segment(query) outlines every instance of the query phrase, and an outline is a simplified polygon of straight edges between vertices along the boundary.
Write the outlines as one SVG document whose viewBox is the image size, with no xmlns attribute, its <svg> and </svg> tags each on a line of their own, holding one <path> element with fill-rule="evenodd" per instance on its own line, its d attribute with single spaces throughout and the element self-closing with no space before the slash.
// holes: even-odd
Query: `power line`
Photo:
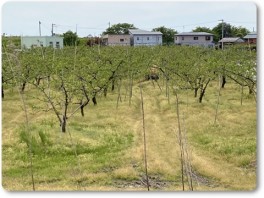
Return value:
<svg viewBox="0 0 264 198">
<path fill-rule="evenodd" d="M 57 27 L 62 26 L 62 27 L 75 28 L 75 26 L 66 25 L 56 24 L 55 24 Z"/>
<path fill-rule="evenodd" d="M 248 24 L 255 24 L 257 22 L 240 22 L 230 21 L 226 21 L 230 23 L 235 23 Z"/>
<path fill-rule="evenodd" d="M 99 30 L 103 30 L 107 28 L 97 28 L 91 27 L 87 27 L 79 26 L 81 27 L 78 26 L 79 29 L 90 29 Z"/>
<path fill-rule="evenodd" d="M 183 28 L 183 29 L 187 27 L 193 26 L 197 26 L 199 25 L 215 23 L 219 22 L 219 20 L 215 20 L 213 21 L 201 22 L 199 23 L 185 24 L 169 27 L 168 28 L 174 29 Z M 56 32 L 61 32 L 66 31 L 70 29 L 71 30 L 76 30 L 76 25 L 55 24 L 54 24 L 53 23 L 54 29 L 55 27 Z M 107 27 L 111 24 L 109 24 L 110 22 L 94 27 L 91 27 L 78 25 L 78 31 L 79 29 L 96 30 L 103 30 L 107 29 Z M 245 21 L 243 22 L 239 21 L 241 22 L 229 21 L 224 21 L 230 23 L 235 23 L 240 24 L 238 23 L 245 24 L 256 24 L 253 22 Z M 41 20 L 41 24 L 45 29 L 50 30 L 50 28 L 46 26 L 47 24 L 48 23 L 43 23 Z M 153 27 L 149 28 L 145 27 L 140 27 L 140 29 L 153 29 Z M 165 25 L 160 25 L 163 26 Z"/>
<path fill-rule="evenodd" d="M 79 26 L 78 24 L 78 29 L 96 29 L 99 30 L 104 29 L 106 28 L 101 28 L 99 27 L 106 26 L 106 24 L 102 24 L 104 25 L 100 25 L 96 27 Z M 58 26 L 62 27 L 75 28 L 76 28 L 76 25 L 73 26 L 69 25 L 56 24 L 57 28 Z"/>
<path fill-rule="evenodd" d="M 188 26 L 192 26 L 197 25 L 206 24 L 218 22 L 217 20 L 215 21 L 206 22 L 200 23 L 191 24 L 187 24 L 176 26 L 172 26 L 175 27 L 183 27 L 184 25 L 184 27 Z"/>
<path fill-rule="evenodd" d="M 183 28 L 184 30 L 185 27 L 192 26 L 200 25 L 205 24 L 215 23 L 219 21 L 217 20 L 214 21 L 204 22 L 199 23 L 187 24 L 180 25 L 171 27 L 167 27 L 172 29 Z M 152 28 L 148 28 L 144 27 L 146 28 L 142 27 L 142 29 L 150 29 Z M 162 26 L 164 26 L 163 24 Z"/>
</svg>

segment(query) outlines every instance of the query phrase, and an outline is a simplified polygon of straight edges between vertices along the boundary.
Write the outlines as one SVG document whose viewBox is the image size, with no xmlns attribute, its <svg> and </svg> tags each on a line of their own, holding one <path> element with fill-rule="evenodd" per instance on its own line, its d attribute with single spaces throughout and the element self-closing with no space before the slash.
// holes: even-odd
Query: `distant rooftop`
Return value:
<svg viewBox="0 0 264 198">
<path fill-rule="evenodd" d="M 219 41 L 221 44 L 221 42 L 226 43 L 240 43 L 244 42 L 244 40 L 238 37 L 226 37 L 228 38 L 224 38 Z"/>
<path fill-rule="evenodd" d="M 51 36 L 20 36 L 23 38 L 63 38 L 63 36 L 55 35 Z"/>
<path fill-rule="evenodd" d="M 244 37 L 242 38 L 247 39 L 256 39 L 257 37 L 257 32 L 253 32 L 249 33 Z"/>
<path fill-rule="evenodd" d="M 175 34 L 177 36 L 213 36 L 213 34 L 205 32 L 181 32 L 183 33 Z"/>
<path fill-rule="evenodd" d="M 148 34 L 155 35 L 162 35 L 162 33 L 160 32 L 154 32 L 138 29 L 129 29 L 129 31 L 131 34 L 138 35 L 150 35 Z"/>
<path fill-rule="evenodd" d="M 124 37 L 128 36 L 128 37 L 131 35 L 127 34 L 108 34 L 100 36 L 103 38 L 108 38 L 112 36 L 119 37 Z"/>
</svg>

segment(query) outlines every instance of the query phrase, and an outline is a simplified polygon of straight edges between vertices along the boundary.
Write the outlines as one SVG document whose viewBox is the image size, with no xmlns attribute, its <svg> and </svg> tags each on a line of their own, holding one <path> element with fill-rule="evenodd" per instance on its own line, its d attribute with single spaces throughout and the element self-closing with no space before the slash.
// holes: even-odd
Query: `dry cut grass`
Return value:
<svg viewBox="0 0 264 198">
<path fill-rule="evenodd" d="M 66 135 L 61 133 L 55 116 L 51 111 L 45 112 L 41 111 L 46 107 L 31 95 L 37 94 L 35 90 L 30 89 L 25 93 L 29 114 L 30 131 L 35 141 L 33 148 L 33 167 L 36 190 L 99 190 L 109 191 L 129 190 L 146 190 L 144 183 L 144 164 L 141 104 L 140 97 L 139 84 L 134 84 L 132 102 L 129 107 L 128 96 L 125 97 L 125 86 L 121 88 L 122 101 L 116 109 L 117 93 L 109 93 L 107 97 L 99 97 L 97 106 L 89 105 L 85 110 L 85 117 L 81 117 L 79 113 L 72 117 L 69 121 Z M 203 103 L 199 104 L 190 90 L 178 90 L 180 114 L 180 119 L 187 139 L 188 151 L 193 172 L 193 182 L 194 190 L 207 191 L 254 190 L 256 186 L 256 105 L 252 96 L 244 94 L 243 105 L 240 104 L 240 91 L 237 85 L 229 83 L 221 92 L 218 118 L 215 125 L 214 120 L 217 97 L 216 81 L 210 85 L 207 91 Z M 143 91 L 146 131 L 148 169 L 150 180 L 151 190 L 167 190 L 178 191 L 182 190 L 181 179 L 180 155 L 175 98 L 171 90 L 169 104 L 161 81 L 162 91 L 151 82 L 143 82 Z M 6 97 L 2 102 L 2 163 L 3 187 L 8 190 L 32 190 L 29 166 L 28 148 L 26 143 L 28 137 L 24 127 L 25 120 L 20 101 L 19 96 L 15 91 L 10 90 L 6 93 Z"/>
</svg>

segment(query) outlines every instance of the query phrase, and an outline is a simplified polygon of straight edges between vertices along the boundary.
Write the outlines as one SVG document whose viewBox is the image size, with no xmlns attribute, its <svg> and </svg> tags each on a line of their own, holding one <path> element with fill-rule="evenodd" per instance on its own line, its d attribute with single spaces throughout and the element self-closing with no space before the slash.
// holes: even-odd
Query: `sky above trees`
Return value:
<svg viewBox="0 0 264 198">
<path fill-rule="evenodd" d="M 110 26 L 119 23 L 130 23 L 141 29 L 150 30 L 154 28 L 164 26 L 175 30 L 178 32 L 187 32 L 192 30 L 199 26 L 211 28 L 216 26 L 221 19 L 233 26 L 241 26 L 246 28 L 251 31 L 257 30 L 257 5 L 252 2 L 235 1 L 229 2 L 228 1 L 220 2 L 207 1 L 201 2 L 191 1 L 193 2 L 173 1 L 166 2 L 158 1 L 127 1 L 123 2 L 119 1 L 84 1 L 80 2 L 70 1 L 58 1 L 54 2 L 50 1 L 22 2 L 24 1 L 14 2 L 6 1 L 2 6 L 1 18 L 2 16 L 2 34 L 13 35 L 39 35 L 39 20 L 41 23 L 41 35 L 51 35 L 51 28 L 54 23 L 54 34 L 62 34 L 70 30 L 77 33 L 80 37 L 91 35 L 98 36 Z"/>
</svg>

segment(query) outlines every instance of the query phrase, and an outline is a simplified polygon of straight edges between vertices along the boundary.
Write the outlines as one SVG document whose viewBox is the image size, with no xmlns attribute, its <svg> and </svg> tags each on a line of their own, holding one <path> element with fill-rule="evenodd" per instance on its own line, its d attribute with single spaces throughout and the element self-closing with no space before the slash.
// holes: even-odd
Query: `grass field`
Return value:
<svg viewBox="0 0 264 198">
<path fill-rule="evenodd" d="M 134 84 L 132 102 L 129 107 L 128 97 L 125 93 L 125 86 L 121 87 L 121 101 L 116 109 L 117 97 L 116 92 L 110 93 L 105 97 L 98 97 L 98 106 L 90 104 L 85 108 L 85 114 L 83 118 L 79 112 L 69 119 L 66 133 L 61 133 L 55 114 L 51 111 L 42 111 L 47 107 L 34 97 L 38 92 L 27 87 L 25 94 L 25 100 L 28 111 L 29 126 L 25 126 L 25 116 L 19 94 L 16 89 L 8 89 L 2 102 L 2 184 L 5 189 L 11 191 L 32 191 L 32 186 L 28 145 L 32 142 L 33 164 L 33 172 L 36 190 L 43 191 L 55 191 L 59 190 L 74 191 L 78 190 L 129 191 L 146 191 L 147 189 L 144 183 L 145 174 L 144 169 L 144 155 L 141 105 L 139 84 Z M 256 186 L 256 146 L 257 130 L 256 103 L 253 97 L 244 91 L 242 106 L 240 87 L 230 81 L 221 92 L 217 121 L 214 125 L 217 97 L 217 82 L 212 82 L 209 86 L 202 104 L 198 103 L 191 90 L 178 90 L 180 117 L 181 123 L 185 130 L 188 142 L 188 150 L 193 171 L 193 189 L 199 191 L 221 191 L 254 190 Z M 151 191 L 182 191 L 179 141 L 177 134 L 178 130 L 175 97 L 171 92 L 169 100 L 165 95 L 165 89 L 160 90 L 156 83 L 148 81 L 142 84 L 144 105 L 148 168 Z"/>
</svg>

